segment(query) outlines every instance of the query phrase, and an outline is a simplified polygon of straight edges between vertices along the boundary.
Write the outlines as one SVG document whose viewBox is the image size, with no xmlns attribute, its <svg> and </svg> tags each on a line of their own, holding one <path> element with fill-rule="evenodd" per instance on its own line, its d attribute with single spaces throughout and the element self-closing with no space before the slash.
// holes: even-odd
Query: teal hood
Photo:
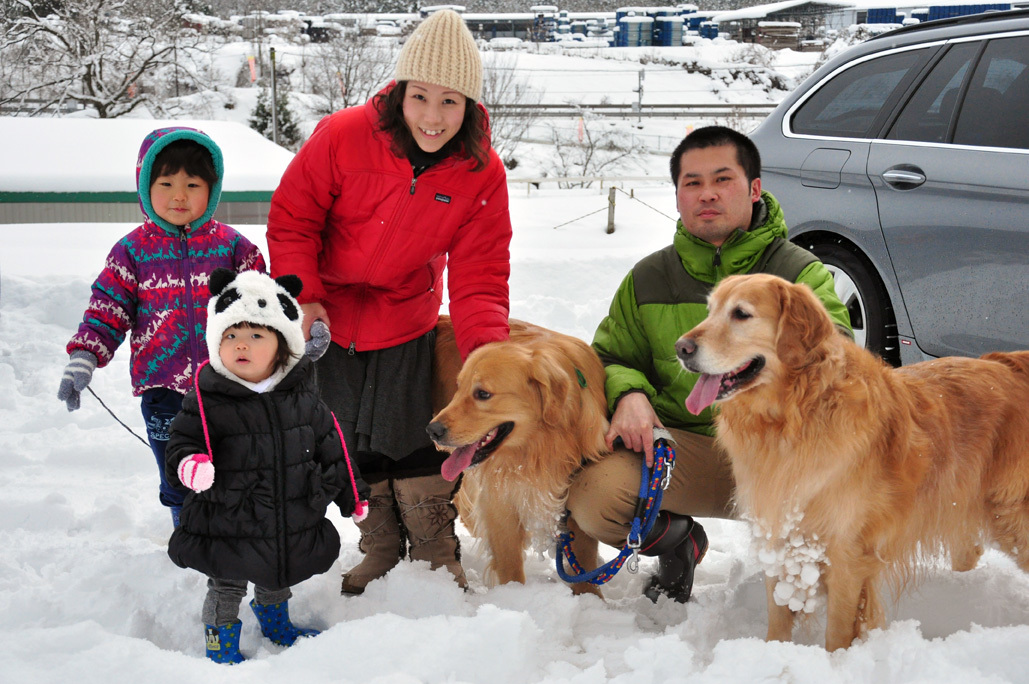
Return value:
<svg viewBox="0 0 1029 684">
<path fill-rule="evenodd" d="M 224 162 L 221 150 L 209 136 L 200 130 L 186 127 L 168 127 L 154 130 L 146 136 L 140 148 L 137 160 L 136 171 L 137 190 L 142 210 L 147 220 L 158 226 L 170 235 L 177 236 L 181 233 L 179 227 L 171 224 L 158 216 L 153 208 L 150 195 L 150 178 L 155 158 L 167 145 L 178 140 L 190 140 L 199 144 L 208 150 L 211 155 L 217 177 L 216 182 L 211 186 L 206 212 L 188 228 L 195 230 L 206 224 L 213 216 L 217 208 L 221 193 L 224 174 Z"/>
</svg>

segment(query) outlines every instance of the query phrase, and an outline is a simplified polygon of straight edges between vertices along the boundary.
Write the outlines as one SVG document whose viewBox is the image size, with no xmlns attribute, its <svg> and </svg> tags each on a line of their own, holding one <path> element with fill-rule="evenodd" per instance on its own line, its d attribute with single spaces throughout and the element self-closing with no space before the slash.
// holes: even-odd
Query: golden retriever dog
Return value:
<svg viewBox="0 0 1029 684">
<path fill-rule="evenodd" d="M 879 586 L 885 581 L 897 592 L 916 575 L 919 561 L 948 551 L 955 569 L 972 569 L 981 553 L 981 542 L 992 541 L 1029 572 L 1029 352 L 991 353 L 978 359 L 947 357 L 895 369 L 840 334 L 810 288 L 767 275 L 726 277 L 709 296 L 709 318 L 677 340 L 676 351 L 685 369 L 702 374 L 686 404 L 695 413 L 718 400 L 717 436 L 729 455 L 736 483 L 736 501 L 740 514 L 755 526 L 755 539 L 765 541 L 757 556 L 767 569 L 768 640 L 790 641 L 795 614 L 815 609 L 815 589 L 823 582 L 827 603 L 826 649 L 846 648 L 867 630 L 884 625 Z"/>
<path fill-rule="evenodd" d="M 426 430 L 439 448 L 450 452 L 440 471 L 450 481 L 464 474 L 455 503 L 468 531 L 483 542 L 489 559 L 486 577 L 500 583 L 525 582 L 523 561 L 526 548 L 552 547 L 565 507 L 570 478 L 584 463 L 598 460 L 607 452 L 604 437 L 607 427 L 604 368 L 592 348 L 582 340 L 512 319 L 510 340 L 484 345 L 470 354 L 462 368 L 449 317 L 443 316 L 437 328 L 433 391 L 436 414 Z M 575 534 L 572 550 L 587 571 L 597 567 L 598 544 L 569 519 L 568 526 Z M 573 584 L 574 593 L 601 593 L 592 584 Z"/>
</svg>

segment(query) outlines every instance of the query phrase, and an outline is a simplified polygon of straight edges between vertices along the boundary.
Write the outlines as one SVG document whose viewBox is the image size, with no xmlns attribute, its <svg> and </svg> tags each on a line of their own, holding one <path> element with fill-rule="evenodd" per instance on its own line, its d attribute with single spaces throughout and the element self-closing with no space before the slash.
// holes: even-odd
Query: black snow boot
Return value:
<svg viewBox="0 0 1029 684">
<path fill-rule="evenodd" d="M 692 591 L 695 569 L 702 560 L 708 548 L 708 540 L 703 527 L 689 516 L 660 511 L 653 528 L 641 544 L 640 553 L 646 556 L 657 556 L 659 560 L 659 571 L 651 579 L 643 593 L 655 603 L 662 594 L 680 603 L 687 603 Z"/>
</svg>

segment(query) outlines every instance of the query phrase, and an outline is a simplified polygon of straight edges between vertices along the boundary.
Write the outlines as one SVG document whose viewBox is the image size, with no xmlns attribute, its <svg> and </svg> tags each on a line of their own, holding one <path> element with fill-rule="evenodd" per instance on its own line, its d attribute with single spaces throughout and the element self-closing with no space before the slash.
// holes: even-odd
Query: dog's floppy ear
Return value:
<svg viewBox="0 0 1029 684">
<path fill-rule="evenodd" d="M 532 353 L 529 375 L 529 380 L 539 397 L 541 408 L 540 413 L 545 424 L 552 426 L 560 426 L 563 422 L 562 417 L 565 411 L 565 406 L 571 387 L 571 381 L 568 374 L 554 358 L 548 354 L 537 352 Z"/>
<path fill-rule="evenodd" d="M 793 284 L 784 280 L 775 284 L 779 291 L 780 309 L 779 326 L 777 332 L 777 355 L 787 368 L 798 368 L 810 362 L 816 355 L 817 348 L 834 333 L 833 324 L 823 304 L 816 296 L 809 286 L 802 284 Z"/>
</svg>

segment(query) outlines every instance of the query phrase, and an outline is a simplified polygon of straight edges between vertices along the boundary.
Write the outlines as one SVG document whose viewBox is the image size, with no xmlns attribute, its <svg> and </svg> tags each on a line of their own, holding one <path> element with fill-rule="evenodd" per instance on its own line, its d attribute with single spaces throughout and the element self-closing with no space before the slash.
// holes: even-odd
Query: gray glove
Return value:
<svg viewBox="0 0 1029 684">
<path fill-rule="evenodd" d="M 70 361 L 66 367 L 57 395 L 58 399 L 65 401 L 69 412 L 78 409 L 80 405 L 80 392 L 86 388 L 91 380 L 93 372 L 97 366 L 98 361 L 96 356 L 90 352 L 83 350 L 76 350 L 70 356 Z"/>
<path fill-rule="evenodd" d="M 327 350 L 331 341 L 331 337 L 329 327 L 324 321 L 317 319 L 312 324 L 310 329 L 311 339 L 306 341 L 304 354 L 313 361 L 316 361 L 322 357 Z"/>
</svg>

